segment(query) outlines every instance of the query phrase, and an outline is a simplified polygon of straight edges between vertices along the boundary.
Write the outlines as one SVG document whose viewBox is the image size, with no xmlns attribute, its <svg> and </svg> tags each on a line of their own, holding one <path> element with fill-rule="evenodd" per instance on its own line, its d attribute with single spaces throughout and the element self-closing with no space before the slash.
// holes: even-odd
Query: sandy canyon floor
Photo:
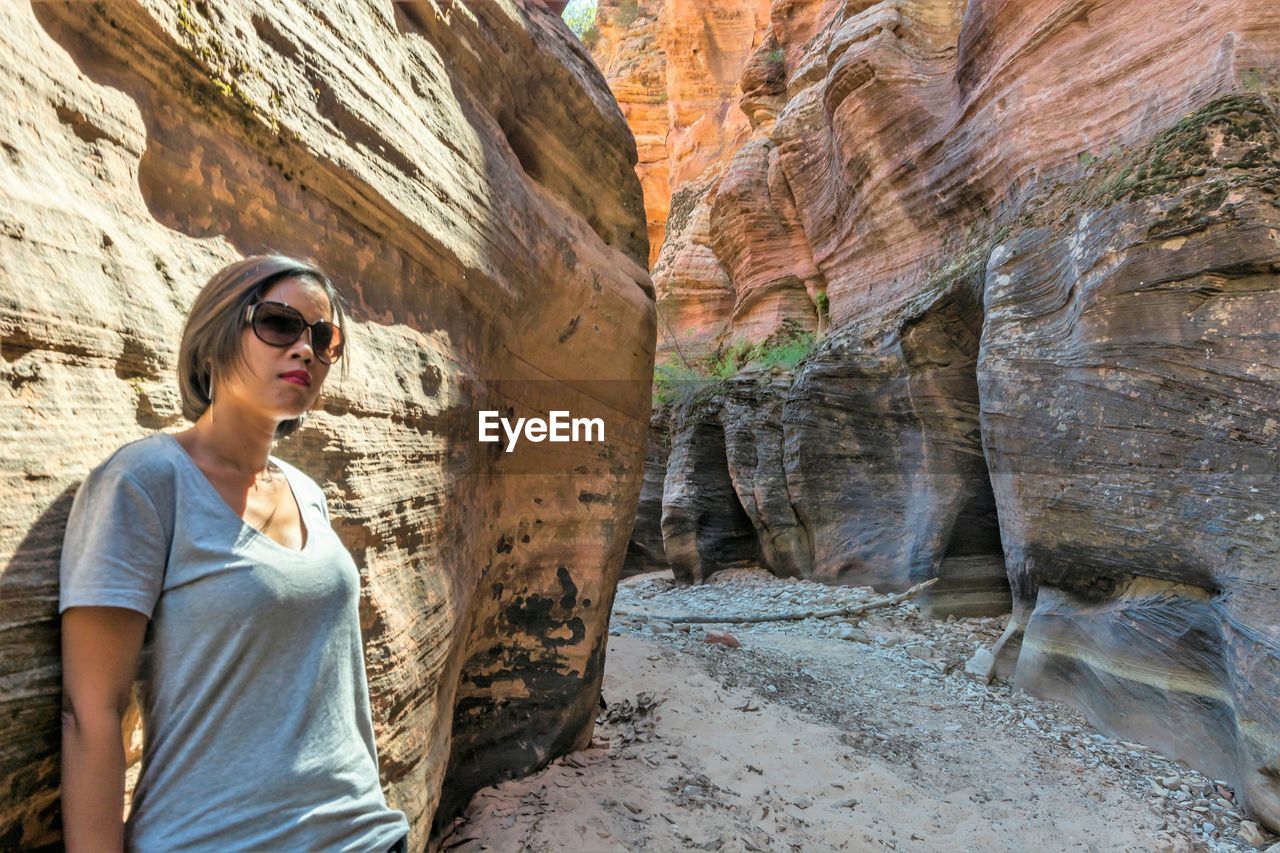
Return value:
<svg viewBox="0 0 1280 853">
<path fill-rule="evenodd" d="M 1143 747 L 1100 735 L 1074 710 L 968 676 L 963 665 L 977 646 L 994 642 L 1004 619 L 937 621 L 921 617 L 912 603 L 872 611 L 861 618 L 696 626 L 689 629 L 651 618 L 666 614 L 762 614 L 840 606 L 878 598 L 869 590 L 784 580 L 760 571 L 735 570 L 701 587 L 677 587 L 667 573 L 628 579 L 619 586 L 596 736 L 590 748 L 558 759 L 540 773 L 479 791 L 444 843 L 450 851 L 600 851 L 701 849 L 731 851 L 1169 851 L 1266 849 L 1277 840 L 1242 818 L 1229 788 Z M 739 647 L 707 641 L 707 634 L 729 632 Z"/>
</svg>

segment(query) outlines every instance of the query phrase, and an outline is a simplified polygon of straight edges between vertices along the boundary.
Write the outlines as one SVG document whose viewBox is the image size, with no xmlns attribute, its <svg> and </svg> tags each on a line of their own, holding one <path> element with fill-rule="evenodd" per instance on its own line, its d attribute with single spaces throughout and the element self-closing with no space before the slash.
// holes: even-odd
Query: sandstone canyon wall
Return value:
<svg viewBox="0 0 1280 853">
<path fill-rule="evenodd" d="M 976 0 L 775 0 L 746 57 L 731 53 L 738 70 L 737 109 L 751 130 L 736 148 L 713 142 L 701 168 L 669 186 L 666 232 L 653 271 L 660 313 L 659 362 L 714 374 L 732 348 L 818 332 L 816 345 L 798 364 L 769 367 L 761 358 L 731 378 L 707 378 L 661 411 L 671 455 L 650 459 L 650 480 L 665 468 L 662 511 L 638 517 L 635 538 L 660 536 L 676 577 L 698 582 L 723 567 L 755 559 L 776 573 L 895 590 L 938 576 L 923 605 L 935 614 L 1013 612 L 1000 655 L 1001 669 L 1027 688 L 1074 702 L 1110 731 L 1145 741 L 1235 782 L 1250 810 L 1280 829 L 1280 432 L 1280 143 L 1280 7 L 1257 0 L 1205 3 Z M 728 5 L 684 24 L 686 32 L 721 32 Z M 650 10 L 657 19 L 689 14 L 690 5 L 672 1 Z M 663 43 L 669 69 L 694 64 Z"/>
<path fill-rule="evenodd" d="M 513 0 L 399 3 L 118 1 L 105 3 L 5 3 L 0 11 L 0 407 L 2 427 L 0 541 L 4 737 L 0 739 L 0 848 L 39 849 L 58 845 L 58 559 L 63 522 L 83 474 L 123 442 L 181 425 L 173 368 L 184 314 L 206 277 L 233 258 L 268 250 L 315 257 L 347 296 L 354 316 L 348 380 L 333 374 L 316 415 L 278 450 L 325 486 L 338 531 L 362 569 L 361 613 L 379 754 L 388 800 L 412 820 L 411 848 L 422 849 L 434 819 L 447 821 L 479 786 L 528 771 L 589 739 L 598 699 L 608 614 L 640 491 L 656 328 L 636 152 L 628 126 L 588 54 L 549 7 Z M 524 444 L 511 454 L 476 441 L 476 412 L 485 407 L 525 416 L 558 408 L 607 421 L 604 443 Z"/>
</svg>

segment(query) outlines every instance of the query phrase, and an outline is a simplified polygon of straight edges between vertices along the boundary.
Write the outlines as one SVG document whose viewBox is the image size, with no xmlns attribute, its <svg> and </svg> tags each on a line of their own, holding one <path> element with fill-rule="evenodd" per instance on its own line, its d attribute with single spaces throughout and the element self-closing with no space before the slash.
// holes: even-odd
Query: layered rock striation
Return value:
<svg viewBox="0 0 1280 853">
<path fill-rule="evenodd" d="M 1084 707 L 1097 723 L 1232 779 L 1253 814 L 1280 829 L 1280 654 L 1275 467 L 1280 453 L 1276 246 L 1276 113 L 1280 92 L 1280 12 L 1266 3 L 1208 4 L 900 0 L 879 3 L 776 0 L 740 70 L 737 107 L 751 126 L 748 138 L 672 189 L 665 240 L 653 269 L 660 313 L 672 330 L 659 340 L 659 363 L 676 375 L 708 375 L 672 414 L 662 524 L 671 569 L 690 582 L 754 556 L 775 573 L 896 589 L 938 576 L 925 604 L 934 614 L 1013 611 L 999 663 L 1025 687 Z M 816 341 L 804 358 L 777 363 L 781 341 Z M 726 381 L 723 366 L 752 344 L 747 370 Z"/>
<path fill-rule="evenodd" d="M 712 173 L 751 136 L 751 122 L 739 107 L 739 75 L 758 49 L 770 14 L 769 0 L 724 0 L 712 4 L 696 0 L 602 0 L 597 5 L 597 24 L 586 40 L 635 134 L 639 158 L 637 173 L 642 181 L 650 242 L 650 267 L 656 266 L 669 222 L 684 218 L 672 209 L 672 188 L 681 187 L 705 173 Z M 705 309 L 709 317 L 718 313 L 716 280 L 703 281 L 696 272 L 680 277 L 694 293 L 712 303 Z M 674 328 L 687 329 L 688 320 L 670 316 L 660 330 L 664 348 L 674 345 Z M 698 313 L 686 299 L 671 303 L 667 312 Z"/>
<path fill-rule="evenodd" d="M 1106 725 L 1241 783 L 1248 805 L 1274 826 L 1280 817 L 1280 399 L 1280 126 L 1275 105 L 1253 95 L 1218 98 L 1136 150 L 1110 159 L 1079 183 L 1038 198 L 1013 235 L 991 254 L 986 273 L 987 318 L 979 367 L 983 431 L 1017 603 L 1013 630 L 1023 630 L 1015 680 L 1029 689 L 1081 705 Z"/>
<path fill-rule="evenodd" d="M 185 3 L 119 0 L 100 4 L 12 3 L 0 9 L 0 259 L 0 398 L 4 435 L 0 480 L 8 498 L 0 515 L 0 641 L 6 666 L 0 772 L 0 847 L 40 849 L 58 844 L 58 557 L 66 511 L 85 472 L 123 442 L 182 425 L 173 371 L 185 311 L 207 276 L 234 258 L 270 250 L 316 258 L 351 303 L 349 376 L 333 373 L 319 412 L 277 450 L 324 485 L 337 529 L 362 570 L 361 615 L 381 769 L 389 803 L 410 815 L 414 849 L 424 846 L 433 821 L 447 822 L 477 787 L 533 769 L 590 738 L 602 674 L 608 613 L 642 483 L 656 322 L 642 203 L 632 136 L 599 71 L 551 8 L 512 0 L 453 3 Z M 541 416 L 554 407 L 606 421 L 603 443 L 523 444 L 510 454 L 477 440 L 477 409 Z"/>
</svg>

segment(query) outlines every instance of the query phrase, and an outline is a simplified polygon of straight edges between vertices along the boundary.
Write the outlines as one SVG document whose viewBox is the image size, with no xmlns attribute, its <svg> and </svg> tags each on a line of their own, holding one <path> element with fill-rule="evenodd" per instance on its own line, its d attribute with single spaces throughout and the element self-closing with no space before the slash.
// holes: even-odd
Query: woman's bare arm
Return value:
<svg viewBox="0 0 1280 853">
<path fill-rule="evenodd" d="M 125 608 L 101 606 L 74 606 L 63 612 L 61 623 L 61 650 L 63 679 L 61 785 L 64 840 L 68 853 L 123 851 L 123 814 L 125 765 L 122 720 L 136 675 L 148 617 L 140 612 Z"/>
</svg>

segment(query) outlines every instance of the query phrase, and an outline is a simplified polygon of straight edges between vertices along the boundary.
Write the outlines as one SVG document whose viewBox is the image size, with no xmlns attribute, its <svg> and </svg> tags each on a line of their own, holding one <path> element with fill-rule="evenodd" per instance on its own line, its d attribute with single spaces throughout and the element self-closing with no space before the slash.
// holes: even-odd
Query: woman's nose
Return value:
<svg viewBox="0 0 1280 853">
<path fill-rule="evenodd" d="M 295 350 L 300 353 L 305 360 L 310 361 L 314 359 L 314 351 L 312 343 L 312 337 L 313 329 L 307 326 L 294 344 Z"/>
</svg>

